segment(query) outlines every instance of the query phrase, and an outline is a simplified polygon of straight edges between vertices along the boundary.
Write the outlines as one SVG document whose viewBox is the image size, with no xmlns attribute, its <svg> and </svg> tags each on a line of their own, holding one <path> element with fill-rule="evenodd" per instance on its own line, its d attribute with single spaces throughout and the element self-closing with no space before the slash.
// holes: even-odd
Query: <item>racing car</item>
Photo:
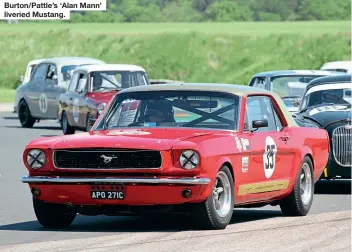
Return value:
<svg viewBox="0 0 352 252">
<path fill-rule="evenodd" d="M 149 85 L 128 88 L 117 93 L 95 122 L 90 132 L 34 139 L 23 150 L 23 161 L 28 173 L 20 181 L 29 184 L 34 209 L 37 219 L 42 226 L 50 228 L 63 228 L 71 225 L 78 213 L 84 215 L 118 215 L 147 213 L 151 211 L 186 212 L 195 226 L 207 229 L 225 229 L 231 221 L 234 207 L 248 207 L 269 205 L 279 205 L 286 216 L 305 216 L 309 211 L 313 201 L 315 182 L 319 179 L 328 160 L 329 140 L 327 132 L 320 128 L 299 127 L 276 92 L 240 85 L 212 83 L 175 83 Z"/>
<path fill-rule="evenodd" d="M 59 98 L 59 105 L 58 120 L 64 134 L 74 134 L 77 128 L 85 131 L 89 131 L 91 126 L 90 120 L 98 118 L 105 106 L 117 92 L 123 89 L 136 86 L 145 85 L 150 85 L 148 77 L 145 69 L 137 65 L 121 64 L 100 64 L 96 65 L 89 65 L 76 68 L 66 93 L 61 94 Z"/>
</svg>

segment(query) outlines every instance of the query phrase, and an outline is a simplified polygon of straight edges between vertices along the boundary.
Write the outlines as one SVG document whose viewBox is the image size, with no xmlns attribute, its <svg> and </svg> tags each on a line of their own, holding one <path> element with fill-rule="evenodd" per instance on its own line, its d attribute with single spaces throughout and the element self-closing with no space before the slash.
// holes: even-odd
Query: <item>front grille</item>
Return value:
<svg viewBox="0 0 352 252">
<path fill-rule="evenodd" d="M 340 126 L 342 127 L 337 127 L 332 133 L 332 149 L 334 158 L 337 163 L 342 166 L 346 166 L 347 167 L 352 165 L 351 157 L 352 153 L 352 145 L 351 128 L 347 128 L 344 126 Z"/>
<path fill-rule="evenodd" d="M 54 151 L 54 164 L 56 168 L 75 169 L 131 169 L 135 168 L 139 169 L 160 168 L 162 161 L 161 153 L 159 151 L 149 150 L 111 149 L 75 149 L 73 150 L 58 150 Z"/>
</svg>

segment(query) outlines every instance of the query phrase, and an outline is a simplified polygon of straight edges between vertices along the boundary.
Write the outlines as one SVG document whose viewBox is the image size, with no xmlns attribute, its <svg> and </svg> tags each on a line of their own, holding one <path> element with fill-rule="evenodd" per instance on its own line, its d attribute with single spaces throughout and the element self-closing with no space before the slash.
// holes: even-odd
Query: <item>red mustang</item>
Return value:
<svg viewBox="0 0 352 252">
<path fill-rule="evenodd" d="M 123 89 L 136 86 L 141 86 L 150 84 L 147 74 L 144 68 L 136 65 L 120 64 L 103 64 L 99 65 L 88 65 L 76 68 L 71 79 L 69 87 L 66 93 L 60 95 L 59 100 L 59 111 L 58 118 L 64 134 L 74 134 L 75 130 L 78 129 L 89 131 L 90 129 L 90 120 L 98 118 L 105 106 L 117 92 Z"/>
<path fill-rule="evenodd" d="M 22 182 L 28 183 L 33 197 L 34 209 L 38 220 L 43 226 L 55 228 L 69 226 L 73 221 L 77 213 L 85 215 L 113 214 L 118 215 L 144 212 L 149 210 L 188 211 L 195 222 L 205 228 L 225 229 L 231 219 L 234 206 L 243 207 L 270 205 L 279 205 L 286 216 L 305 216 L 311 208 L 314 192 L 314 184 L 319 178 L 328 160 L 329 144 L 327 132 L 323 129 L 298 127 L 281 99 L 273 92 L 246 86 L 223 84 L 174 84 L 135 87 L 123 90 L 116 95 L 95 123 L 90 132 L 72 135 L 41 138 L 31 141 L 24 150 L 23 161 L 30 175 L 22 177 Z"/>
</svg>

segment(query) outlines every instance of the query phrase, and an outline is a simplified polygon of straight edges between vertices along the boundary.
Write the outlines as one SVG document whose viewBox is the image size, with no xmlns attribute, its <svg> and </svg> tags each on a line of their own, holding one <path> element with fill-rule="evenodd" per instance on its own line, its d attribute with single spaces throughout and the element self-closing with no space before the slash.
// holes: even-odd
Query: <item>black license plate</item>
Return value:
<svg viewBox="0 0 352 252">
<path fill-rule="evenodd" d="M 123 191 L 91 191 L 91 199 L 106 199 L 119 200 L 123 200 L 125 197 L 125 192 Z"/>
</svg>

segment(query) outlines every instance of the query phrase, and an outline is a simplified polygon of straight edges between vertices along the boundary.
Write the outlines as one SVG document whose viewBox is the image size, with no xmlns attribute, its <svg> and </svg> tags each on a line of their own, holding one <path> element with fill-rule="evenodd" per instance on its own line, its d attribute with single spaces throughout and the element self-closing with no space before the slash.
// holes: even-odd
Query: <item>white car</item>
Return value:
<svg viewBox="0 0 352 252">
<path fill-rule="evenodd" d="M 352 61 L 335 61 L 333 62 L 328 62 L 322 65 L 323 66 L 319 69 L 322 70 L 333 72 L 341 72 L 345 73 L 350 74 L 352 73 Z"/>
<path fill-rule="evenodd" d="M 45 59 L 37 59 L 33 60 L 29 62 L 28 62 L 25 74 L 26 75 L 22 76 L 19 77 L 21 84 L 23 84 L 27 83 L 30 79 L 31 74 L 33 71 L 36 65 L 37 65 L 43 61 Z"/>
</svg>

